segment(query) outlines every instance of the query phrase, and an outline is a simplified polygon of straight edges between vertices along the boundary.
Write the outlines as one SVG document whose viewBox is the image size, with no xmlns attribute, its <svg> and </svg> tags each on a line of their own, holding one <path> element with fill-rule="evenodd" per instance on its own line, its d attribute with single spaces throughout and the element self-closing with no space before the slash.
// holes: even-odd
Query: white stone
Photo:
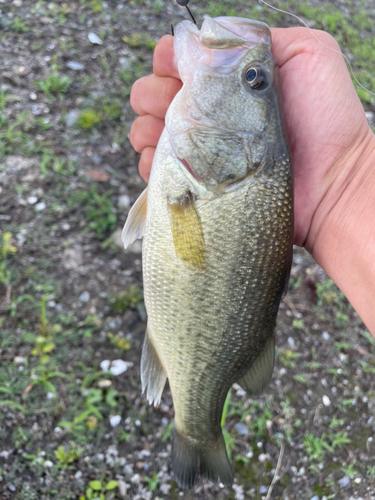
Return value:
<svg viewBox="0 0 375 500">
<path fill-rule="evenodd" d="M 126 362 L 120 359 L 116 359 L 118 360 L 113 360 L 111 364 L 110 370 L 112 374 L 116 376 L 121 374 L 127 371 L 128 367 L 134 366 L 132 362 Z"/>
<path fill-rule="evenodd" d="M 103 42 L 95 33 L 91 32 L 88 34 L 88 38 L 91 43 L 101 45 L 103 44 Z"/>
<path fill-rule="evenodd" d="M 121 209 L 123 207 L 128 209 L 129 207 L 130 209 L 130 197 L 126 194 L 124 194 L 120 196 L 119 197 L 118 201 L 118 205 Z"/>
<path fill-rule="evenodd" d="M 116 416 L 112 416 L 108 419 L 110 420 L 110 424 L 112 427 L 116 427 L 119 424 L 121 420 L 121 416 L 119 415 L 114 415 Z"/>
<path fill-rule="evenodd" d="M 41 211 L 45 209 L 46 207 L 45 201 L 44 203 L 43 201 L 41 202 L 37 204 L 36 204 L 35 208 L 39 211 Z"/>
<path fill-rule="evenodd" d="M 267 453 L 263 453 L 259 455 L 258 460 L 262 463 L 263 463 L 271 458 L 269 454 Z"/>
<path fill-rule="evenodd" d="M 328 396 L 327 395 L 323 395 L 322 400 L 323 403 L 326 407 L 330 406 L 331 402 Z"/>
<path fill-rule="evenodd" d="M 350 483 L 350 478 L 347 476 L 343 476 L 338 482 L 339 486 L 342 488 L 346 488 Z"/>
<path fill-rule="evenodd" d="M 79 297 L 79 299 L 80 301 L 85 303 L 89 302 L 90 298 L 90 295 L 88 291 L 84 291 L 84 293 L 83 291 Z"/>
<path fill-rule="evenodd" d="M 108 372 L 109 366 L 110 368 L 111 361 L 109 360 L 103 360 L 100 364 L 100 366 L 102 370 L 102 371 L 107 372 Z"/>
<path fill-rule="evenodd" d="M 68 61 L 66 64 L 66 65 L 69 69 L 76 70 L 82 70 L 84 69 L 84 65 L 81 63 L 74 61 Z"/>
<path fill-rule="evenodd" d="M 16 356 L 14 359 L 15 364 L 21 364 L 25 362 L 26 358 L 21 356 Z"/>
<path fill-rule="evenodd" d="M 70 127 L 74 125 L 78 120 L 81 114 L 81 111 L 79 110 L 73 109 L 68 112 L 65 117 L 65 123 L 67 127 Z"/>
<path fill-rule="evenodd" d="M 34 204 L 38 201 L 38 198 L 35 196 L 29 196 L 27 199 L 27 201 L 28 203 L 33 205 Z"/>
<path fill-rule="evenodd" d="M 50 400 L 55 398 L 55 394 L 51 392 L 47 392 L 46 397 L 46 398 Z"/>
</svg>

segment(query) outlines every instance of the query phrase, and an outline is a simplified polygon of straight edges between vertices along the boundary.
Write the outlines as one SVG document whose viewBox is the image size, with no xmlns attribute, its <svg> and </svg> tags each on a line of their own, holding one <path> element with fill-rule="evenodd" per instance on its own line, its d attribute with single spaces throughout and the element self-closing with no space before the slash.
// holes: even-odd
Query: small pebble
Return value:
<svg viewBox="0 0 375 500">
<path fill-rule="evenodd" d="M 84 65 L 81 63 L 74 61 L 68 61 L 66 64 L 66 65 L 69 69 L 76 70 L 82 70 L 84 69 Z"/>
<path fill-rule="evenodd" d="M 310 499 L 312 500 L 320 500 L 320 499 L 316 494 L 315 496 Z"/>
<path fill-rule="evenodd" d="M 326 331 L 325 330 L 322 334 L 322 338 L 327 341 L 330 340 L 330 336 L 328 332 Z"/>
<path fill-rule="evenodd" d="M 31 92 L 29 95 L 29 98 L 32 100 L 36 100 L 37 98 L 37 94 L 35 92 Z"/>
<path fill-rule="evenodd" d="M 171 487 L 171 485 L 167 484 L 161 484 L 159 488 L 160 490 L 164 495 L 168 495 L 169 491 Z"/>
<path fill-rule="evenodd" d="M 26 358 L 21 356 L 16 356 L 14 359 L 15 364 L 21 364 L 25 362 L 26 360 Z"/>
<path fill-rule="evenodd" d="M 249 434 L 249 431 L 247 426 L 241 423 L 237 423 L 236 425 L 235 423 L 235 428 L 239 436 L 245 436 Z"/>
<path fill-rule="evenodd" d="M 323 395 L 322 400 L 323 403 L 326 407 L 330 406 L 331 402 L 328 396 L 327 395 Z"/>
<path fill-rule="evenodd" d="M 89 292 L 86 291 L 82 292 L 78 299 L 82 302 L 86 303 L 89 302 L 90 298 L 90 296 Z"/>
<path fill-rule="evenodd" d="M 262 494 L 266 494 L 268 490 L 268 487 L 267 487 L 263 485 L 264 486 L 261 486 L 259 491 L 261 495 Z"/>
<path fill-rule="evenodd" d="M 38 201 L 38 198 L 35 196 L 31 196 L 27 198 L 27 201 L 28 203 L 33 205 L 34 204 Z"/>
<path fill-rule="evenodd" d="M 121 420 L 121 416 L 119 415 L 114 415 L 116 416 L 112 416 L 108 419 L 110 420 L 110 424 L 112 427 L 116 427 L 119 424 Z"/>
<path fill-rule="evenodd" d="M 118 203 L 118 205 L 121 209 L 123 207 L 127 209 L 130 208 L 131 200 L 130 202 L 130 197 L 126 194 L 119 196 Z"/>
<path fill-rule="evenodd" d="M 103 42 L 95 33 L 91 32 L 88 34 L 88 38 L 91 43 L 101 45 L 103 44 Z"/>
<path fill-rule="evenodd" d="M 74 109 L 68 112 L 65 117 L 65 123 L 67 127 L 72 127 L 78 120 L 81 114 L 81 111 Z"/>
<path fill-rule="evenodd" d="M 45 209 L 46 208 L 46 204 L 43 202 L 39 202 L 41 203 L 36 204 L 35 208 L 39 211 L 41 211 Z"/>
<path fill-rule="evenodd" d="M 262 463 L 263 463 L 268 460 L 270 460 L 270 456 L 269 454 L 265 454 L 263 453 L 259 455 L 258 460 Z"/>
<path fill-rule="evenodd" d="M 49 460 L 47 460 L 44 462 L 44 466 L 48 468 L 52 467 L 53 466 L 53 462 Z"/>
<path fill-rule="evenodd" d="M 82 471 L 77 471 L 74 476 L 76 479 L 80 479 L 81 478 L 83 474 L 82 475 Z"/>
<path fill-rule="evenodd" d="M 110 372 L 111 370 L 112 374 L 116 376 L 121 374 L 127 371 L 128 367 L 134 366 L 132 362 L 126 362 L 120 359 L 116 359 L 118 360 L 113 360 L 110 367 Z"/>
<path fill-rule="evenodd" d="M 288 345 L 292 348 L 294 348 L 296 345 L 295 341 L 293 337 L 289 337 L 288 340 Z"/>
<path fill-rule="evenodd" d="M 338 485 L 342 488 L 346 488 L 350 483 L 350 478 L 348 476 L 344 476 L 338 481 Z"/>
<path fill-rule="evenodd" d="M 12 484 L 9 484 L 8 487 L 9 490 L 13 492 L 16 491 L 16 487 Z"/>
</svg>

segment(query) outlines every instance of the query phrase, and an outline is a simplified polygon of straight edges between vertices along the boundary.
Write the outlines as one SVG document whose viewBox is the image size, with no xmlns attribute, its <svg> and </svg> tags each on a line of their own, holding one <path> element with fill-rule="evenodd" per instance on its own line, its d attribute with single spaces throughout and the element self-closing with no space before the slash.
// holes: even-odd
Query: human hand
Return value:
<svg viewBox="0 0 375 500">
<path fill-rule="evenodd" d="M 358 163 L 358 159 L 373 134 L 368 126 L 362 106 L 354 88 L 344 61 L 340 54 L 331 50 L 340 51 L 338 45 L 330 35 L 321 31 L 313 31 L 322 44 L 305 28 L 272 29 L 272 50 L 275 59 L 280 68 L 284 114 L 291 148 L 294 172 L 295 192 L 295 243 L 306 247 L 313 253 L 315 241 L 329 213 L 350 181 Z M 136 150 L 142 153 L 139 165 L 140 174 L 147 182 L 157 142 L 164 126 L 164 117 L 170 103 L 182 85 L 173 58 L 173 37 L 165 36 L 159 42 L 154 53 L 154 74 L 136 81 L 132 90 L 131 103 L 134 109 L 140 116 L 133 124 L 130 135 L 131 142 Z"/>
</svg>

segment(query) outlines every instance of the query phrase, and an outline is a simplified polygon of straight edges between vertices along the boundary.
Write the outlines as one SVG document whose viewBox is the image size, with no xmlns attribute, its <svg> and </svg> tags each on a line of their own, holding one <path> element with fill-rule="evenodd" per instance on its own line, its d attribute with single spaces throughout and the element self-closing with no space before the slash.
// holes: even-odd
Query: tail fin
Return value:
<svg viewBox="0 0 375 500">
<path fill-rule="evenodd" d="M 226 486 L 232 486 L 233 482 L 233 473 L 227 456 L 225 442 L 222 433 L 216 442 L 205 443 L 196 441 L 183 436 L 174 428 L 172 443 L 172 469 L 176 482 L 181 489 L 190 489 L 194 485 L 198 467 L 201 476 L 215 482 L 219 480 Z"/>
</svg>

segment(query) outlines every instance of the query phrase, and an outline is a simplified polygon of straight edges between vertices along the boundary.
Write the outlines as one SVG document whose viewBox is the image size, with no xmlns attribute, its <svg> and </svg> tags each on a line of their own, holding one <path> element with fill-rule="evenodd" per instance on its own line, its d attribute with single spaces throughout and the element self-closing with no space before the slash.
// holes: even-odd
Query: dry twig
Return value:
<svg viewBox="0 0 375 500">
<path fill-rule="evenodd" d="M 276 468 L 275 473 L 270 486 L 265 500 L 270 500 L 273 489 L 276 482 L 278 478 L 278 474 L 279 474 L 282 462 L 284 452 L 285 448 L 285 445 L 284 440 L 281 445 L 280 453 L 279 456 Z"/>
</svg>

